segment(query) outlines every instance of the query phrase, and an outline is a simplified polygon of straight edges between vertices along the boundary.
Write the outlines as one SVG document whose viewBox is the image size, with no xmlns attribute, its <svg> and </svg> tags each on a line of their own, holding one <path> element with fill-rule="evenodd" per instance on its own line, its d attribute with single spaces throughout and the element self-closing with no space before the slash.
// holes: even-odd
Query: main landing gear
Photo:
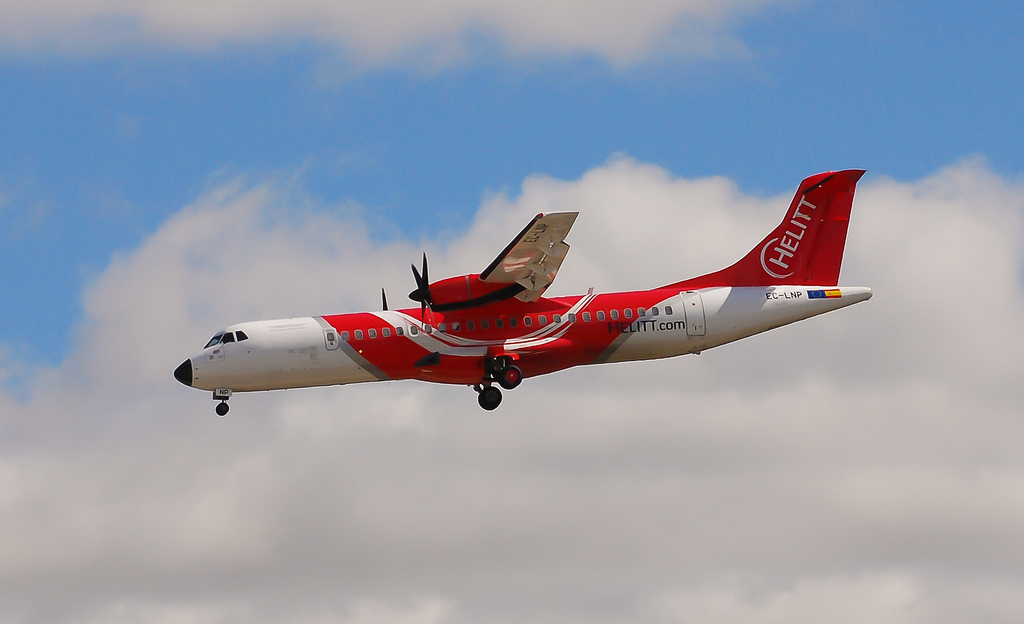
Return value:
<svg viewBox="0 0 1024 624">
<path fill-rule="evenodd" d="M 229 406 L 227 402 L 232 393 L 232 389 L 220 388 L 213 391 L 213 399 L 220 401 L 214 410 L 219 417 L 223 417 L 227 415 L 229 411 Z"/>
<path fill-rule="evenodd" d="M 500 357 L 489 358 L 485 363 L 486 374 L 482 384 L 478 384 L 473 387 L 478 393 L 478 403 L 485 410 L 492 411 L 500 405 L 502 398 L 500 389 L 491 384 L 495 382 L 506 390 L 511 390 L 519 386 L 523 378 L 522 370 L 514 365 L 512 359 L 507 356 L 498 356 Z"/>
<path fill-rule="evenodd" d="M 478 392 L 478 403 L 484 410 L 491 411 L 495 409 L 500 405 L 502 398 L 502 393 L 498 388 L 492 385 L 483 386 L 479 385 L 474 387 Z"/>
</svg>

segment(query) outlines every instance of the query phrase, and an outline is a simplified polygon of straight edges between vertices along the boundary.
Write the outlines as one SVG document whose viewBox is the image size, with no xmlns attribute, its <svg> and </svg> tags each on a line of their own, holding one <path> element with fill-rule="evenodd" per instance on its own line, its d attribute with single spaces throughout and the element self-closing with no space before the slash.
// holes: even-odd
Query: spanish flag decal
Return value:
<svg viewBox="0 0 1024 624">
<path fill-rule="evenodd" d="M 842 298 L 841 290 L 837 289 L 831 289 L 829 290 L 816 290 L 808 291 L 808 298 L 813 299 Z"/>
</svg>

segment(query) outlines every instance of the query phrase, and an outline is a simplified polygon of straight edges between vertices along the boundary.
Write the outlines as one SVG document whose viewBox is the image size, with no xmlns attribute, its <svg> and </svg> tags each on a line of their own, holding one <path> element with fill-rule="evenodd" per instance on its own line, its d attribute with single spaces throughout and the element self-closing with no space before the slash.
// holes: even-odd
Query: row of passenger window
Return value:
<svg viewBox="0 0 1024 624">
<path fill-rule="evenodd" d="M 616 320 L 620 319 L 620 312 L 616 308 L 607 312 L 600 310 L 593 315 L 588 311 L 581 314 L 583 322 L 592 322 L 596 316 L 596 321 Z M 459 321 L 438 324 L 437 330 L 441 332 L 461 332 L 464 326 L 466 331 L 474 331 L 478 328 L 475 321 L 466 321 L 464 325 Z M 493 324 L 495 329 L 503 329 L 507 323 L 509 327 L 518 327 L 520 322 L 518 318 L 513 317 L 508 319 L 494 319 Z M 660 309 L 656 306 L 649 309 L 641 308 L 636 308 L 636 318 L 661 315 Z M 622 311 L 622 317 L 626 319 L 634 319 L 634 309 L 627 308 Z M 549 321 L 546 315 L 538 315 L 536 321 L 538 325 L 543 326 L 547 325 Z M 525 316 L 522 320 L 522 325 L 529 327 L 534 325 L 533 317 Z M 380 337 L 389 338 L 392 334 L 391 328 L 384 328 L 380 329 Z M 378 338 L 378 330 L 369 328 L 365 334 L 371 339 Z M 479 321 L 479 329 L 488 330 L 491 326 L 490 322 L 485 319 Z M 364 340 L 364 330 L 354 330 L 354 336 L 356 340 Z M 570 313 L 566 317 L 569 323 L 577 323 L 577 314 Z M 562 315 L 554 314 L 550 322 L 557 324 L 562 322 Z M 342 341 L 350 341 L 350 335 L 348 331 L 341 331 L 341 337 Z M 419 331 L 418 326 L 410 326 L 409 335 L 417 335 Z M 665 306 L 664 315 L 673 315 L 672 306 Z M 403 327 L 396 327 L 395 335 L 404 336 Z M 425 333 L 433 333 L 434 328 L 428 325 L 424 329 Z"/>
</svg>

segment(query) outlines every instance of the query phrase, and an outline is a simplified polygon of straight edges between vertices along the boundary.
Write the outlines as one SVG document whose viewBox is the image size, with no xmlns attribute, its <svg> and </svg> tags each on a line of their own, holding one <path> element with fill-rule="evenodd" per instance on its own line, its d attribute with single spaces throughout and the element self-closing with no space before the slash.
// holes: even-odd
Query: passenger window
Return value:
<svg viewBox="0 0 1024 624">
<path fill-rule="evenodd" d="M 402 327 L 397 327 L 396 330 L 396 335 L 400 337 L 403 336 L 404 336 L 404 331 Z"/>
<path fill-rule="evenodd" d="M 513 317 L 509 319 L 509 323 L 510 327 L 517 327 L 518 323 L 518 319 Z"/>
<path fill-rule="evenodd" d="M 523 320 L 524 325 L 528 327 L 533 325 L 532 324 L 532 318 L 528 316 L 525 316 Z"/>
<path fill-rule="evenodd" d="M 538 317 L 538 321 L 541 326 L 546 325 L 548 321 L 547 322 L 547 317 L 544 315 L 539 315 Z"/>
<path fill-rule="evenodd" d="M 568 316 L 568 321 L 571 323 L 575 323 L 576 321 L 576 315 L 572 313 L 571 312 Z"/>
<path fill-rule="evenodd" d="M 370 339 L 374 339 L 377 338 L 377 333 L 375 329 L 369 329 L 368 331 L 369 337 Z"/>
<path fill-rule="evenodd" d="M 467 321 L 467 330 L 470 331 L 474 331 L 475 329 L 475 322 L 473 321 Z"/>
<path fill-rule="evenodd" d="M 489 322 L 486 320 L 481 320 L 480 322 L 480 326 L 482 330 L 486 330 L 489 329 Z"/>
<path fill-rule="evenodd" d="M 618 319 L 619 315 L 618 310 L 614 309 L 610 311 L 610 315 L 613 320 Z"/>
<path fill-rule="evenodd" d="M 598 321 L 604 321 L 606 317 L 605 316 L 605 312 L 603 311 L 598 311 L 597 313 L 597 317 Z"/>
<path fill-rule="evenodd" d="M 629 319 L 633 317 L 633 310 L 628 308 L 624 310 L 624 314 L 625 318 Z"/>
<path fill-rule="evenodd" d="M 673 310 L 671 306 L 665 306 L 665 314 L 667 315 L 671 315 L 673 314 Z"/>
<path fill-rule="evenodd" d="M 460 329 L 460 323 L 458 322 L 453 322 L 452 325 L 452 331 L 457 333 Z"/>
<path fill-rule="evenodd" d="M 236 334 L 238 343 L 239 342 L 249 339 L 248 338 L 248 336 L 242 331 L 237 331 Z"/>
<path fill-rule="evenodd" d="M 439 331 L 442 332 L 446 332 L 447 328 L 447 324 L 445 323 L 440 323 L 438 327 Z"/>
<path fill-rule="evenodd" d="M 341 334 L 341 339 L 346 342 L 350 340 L 350 335 L 348 331 L 342 331 Z"/>
<path fill-rule="evenodd" d="M 391 336 L 391 332 L 389 328 L 383 328 L 382 331 L 382 336 L 386 338 L 390 337 Z"/>
<path fill-rule="evenodd" d="M 557 324 L 561 322 L 561 316 L 557 314 L 556 314 L 554 315 L 553 316 L 553 322 Z"/>
<path fill-rule="evenodd" d="M 233 333 L 229 332 L 224 335 L 222 342 L 225 343 L 231 343 L 235 342 L 235 337 Z"/>
<path fill-rule="evenodd" d="M 358 340 L 362 340 L 363 338 L 363 334 L 362 330 L 355 330 L 354 335 L 355 333 L 355 339 Z"/>
<path fill-rule="evenodd" d="M 582 317 L 584 322 L 590 322 L 592 319 L 591 314 L 588 312 L 583 312 Z"/>
<path fill-rule="evenodd" d="M 503 328 L 504 324 L 503 320 L 499 318 L 495 320 L 495 326 L 498 330 L 499 329 Z"/>
<path fill-rule="evenodd" d="M 433 332 L 433 327 L 429 325 L 425 325 L 424 328 L 425 333 L 430 334 L 434 333 Z"/>
<path fill-rule="evenodd" d="M 651 312 L 652 316 L 658 316 L 659 314 L 659 307 L 655 306 L 651 308 Z"/>
<path fill-rule="evenodd" d="M 409 327 L 409 334 L 414 336 L 418 334 L 418 327 L 414 325 Z"/>
<path fill-rule="evenodd" d="M 644 317 L 646 314 L 645 309 L 641 307 L 642 308 L 638 308 L 637 312 L 639 317 Z"/>
</svg>

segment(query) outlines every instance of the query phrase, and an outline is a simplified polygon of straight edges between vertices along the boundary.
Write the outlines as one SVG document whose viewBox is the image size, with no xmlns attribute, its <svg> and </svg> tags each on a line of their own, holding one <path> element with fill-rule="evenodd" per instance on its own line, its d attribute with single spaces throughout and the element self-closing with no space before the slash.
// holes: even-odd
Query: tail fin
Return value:
<svg viewBox="0 0 1024 624">
<path fill-rule="evenodd" d="M 803 180 L 781 224 L 739 261 L 726 269 L 667 286 L 690 289 L 720 286 L 763 286 L 787 284 L 792 285 L 802 284 L 824 286 L 837 285 L 840 271 L 855 188 L 864 171 L 854 169 L 816 174 Z"/>
</svg>

